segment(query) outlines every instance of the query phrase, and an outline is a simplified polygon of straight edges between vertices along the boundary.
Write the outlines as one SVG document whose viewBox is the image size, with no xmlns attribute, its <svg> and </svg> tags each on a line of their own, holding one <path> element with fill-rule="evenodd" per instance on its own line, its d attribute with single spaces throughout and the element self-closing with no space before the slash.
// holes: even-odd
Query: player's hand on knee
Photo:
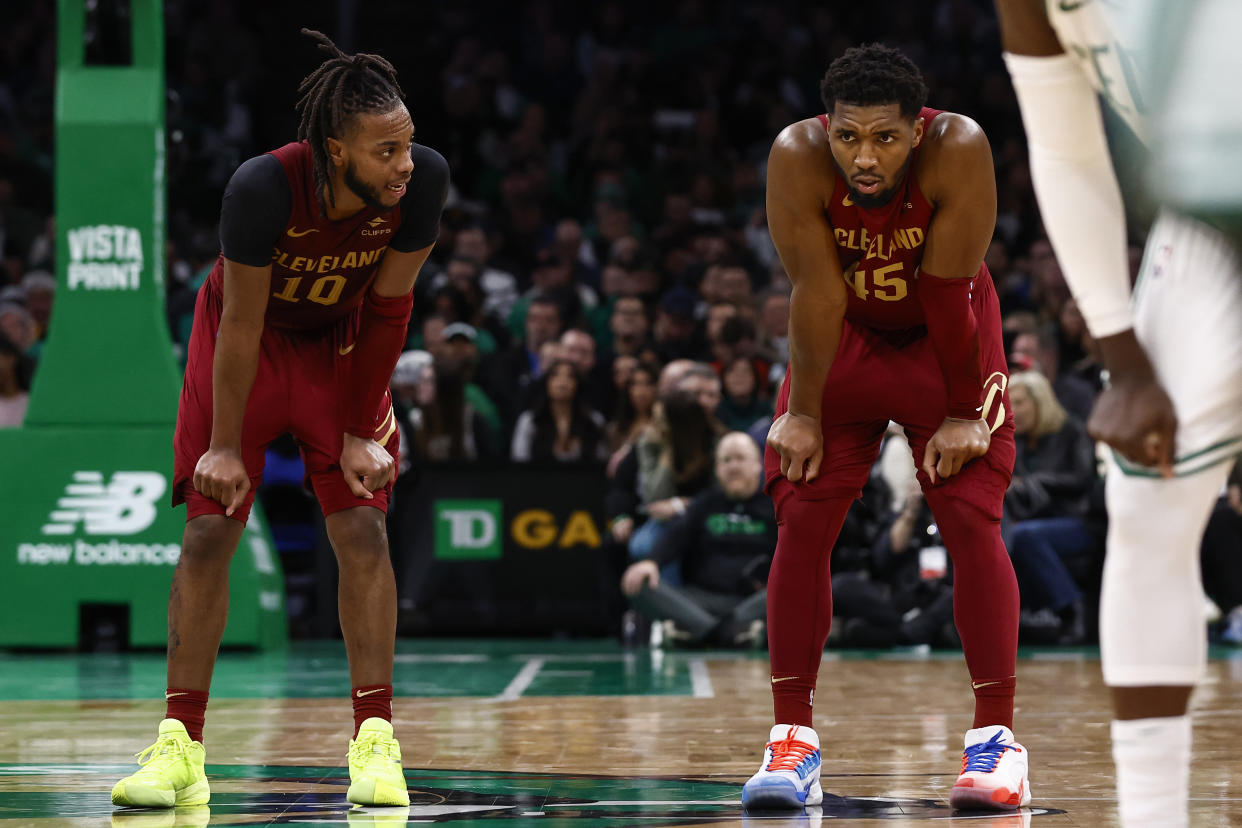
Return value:
<svg viewBox="0 0 1242 828">
<path fill-rule="evenodd" d="M 640 560 L 630 565 L 622 575 L 621 586 L 625 595 L 633 597 L 643 590 L 644 586 L 648 585 L 652 588 L 658 587 L 660 579 L 658 566 L 652 560 Z"/>
<path fill-rule="evenodd" d="M 810 416 L 787 412 L 776 419 L 769 431 L 767 442 L 781 457 L 781 473 L 793 483 L 803 479 L 808 483 L 818 477 L 823 458 L 823 435 L 820 421 Z"/>
<path fill-rule="evenodd" d="M 921 467 L 934 485 L 938 479 L 945 479 L 958 473 L 970 461 L 987 453 L 990 446 L 990 431 L 982 418 L 969 420 L 946 418 L 928 442 Z"/>
<path fill-rule="evenodd" d="M 1136 378 L 1112 378 L 1110 386 L 1101 393 L 1088 420 L 1088 432 L 1094 439 L 1110 446 L 1131 462 L 1158 468 L 1165 477 L 1172 477 L 1177 419 L 1172 401 L 1154 376 Z"/>
<path fill-rule="evenodd" d="M 384 487 L 392 480 L 395 472 L 395 464 L 391 455 L 374 440 L 361 438 L 347 433 L 344 437 L 340 465 L 351 492 L 357 497 L 365 499 L 373 499 L 372 492 Z"/>
<path fill-rule="evenodd" d="M 231 516 L 244 502 L 250 487 L 250 480 L 243 461 L 239 453 L 233 450 L 223 449 L 210 449 L 200 457 L 196 465 L 193 477 L 193 484 L 196 490 L 224 506 L 226 516 Z"/>
</svg>

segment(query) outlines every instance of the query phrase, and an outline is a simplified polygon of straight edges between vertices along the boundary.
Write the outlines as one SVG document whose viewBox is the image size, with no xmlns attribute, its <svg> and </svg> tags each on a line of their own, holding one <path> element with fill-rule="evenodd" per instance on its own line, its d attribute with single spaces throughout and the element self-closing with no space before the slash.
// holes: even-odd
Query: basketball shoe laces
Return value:
<svg viewBox="0 0 1242 828">
<path fill-rule="evenodd" d="M 145 770 L 158 771 L 165 769 L 171 764 L 186 759 L 186 744 L 170 735 L 158 737 L 157 741 L 139 753 L 135 754 L 137 761 Z"/>
<path fill-rule="evenodd" d="M 790 736 L 783 740 L 768 742 L 767 747 L 772 751 L 772 757 L 766 769 L 770 771 L 788 771 L 797 772 L 798 768 L 805 759 L 817 750 L 813 745 L 795 739 Z"/>
<path fill-rule="evenodd" d="M 993 772 L 1006 750 L 1013 750 L 1020 753 L 1020 748 L 1014 745 L 1005 744 L 999 741 L 1002 735 L 1000 731 L 988 741 L 976 744 L 966 748 L 963 755 L 962 773 L 972 772 L 987 773 Z"/>
<path fill-rule="evenodd" d="M 395 740 L 387 738 L 378 733 L 368 732 L 352 743 L 349 752 L 349 759 L 354 763 L 365 766 L 377 764 L 385 768 L 394 758 L 392 754 Z"/>
</svg>

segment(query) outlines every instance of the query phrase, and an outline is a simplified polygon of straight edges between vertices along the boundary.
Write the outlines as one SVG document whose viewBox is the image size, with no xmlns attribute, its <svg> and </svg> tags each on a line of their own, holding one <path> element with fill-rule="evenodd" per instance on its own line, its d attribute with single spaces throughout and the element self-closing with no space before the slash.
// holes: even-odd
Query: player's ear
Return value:
<svg viewBox="0 0 1242 828">
<path fill-rule="evenodd" d="M 914 126 L 914 131 L 913 146 L 916 147 L 920 145 L 924 132 L 924 120 L 921 116 L 915 119 Z"/>
<path fill-rule="evenodd" d="M 334 166 L 339 168 L 345 166 L 345 154 L 344 143 L 338 139 L 329 136 L 325 141 L 327 153 Z"/>
</svg>

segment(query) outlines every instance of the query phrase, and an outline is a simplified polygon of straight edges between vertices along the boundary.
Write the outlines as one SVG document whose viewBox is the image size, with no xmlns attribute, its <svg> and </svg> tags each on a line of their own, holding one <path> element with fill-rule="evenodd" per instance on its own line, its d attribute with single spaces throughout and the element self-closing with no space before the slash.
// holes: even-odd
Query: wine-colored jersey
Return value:
<svg viewBox="0 0 1242 828">
<path fill-rule="evenodd" d="M 403 201 L 389 211 L 367 207 L 341 220 L 325 218 L 317 200 L 311 148 L 306 142 L 291 143 L 243 164 L 227 189 L 221 215 L 222 253 L 210 277 L 218 295 L 222 295 L 224 257 L 256 267 L 271 262 L 271 290 L 264 319 L 267 326 L 290 330 L 328 329 L 358 308 L 390 243 L 396 249 L 409 252 L 434 242 L 447 181 L 447 167 L 435 151 L 417 144 L 411 149 L 415 167 Z"/>
<path fill-rule="evenodd" d="M 881 330 L 895 330 L 915 328 L 926 324 L 917 293 L 917 280 L 928 229 L 934 209 L 922 193 L 917 181 L 917 162 L 919 150 L 916 146 L 907 173 L 891 200 L 881 208 L 867 209 L 854 204 L 845 180 L 837 174 L 827 214 L 834 235 L 848 290 L 848 305 L 846 316 L 850 321 Z M 923 108 L 920 113 L 926 134 L 941 110 Z M 819 115 L 819 119 L 827 129 L 827 115 Z M 986 267 L 981 264 L 979 274 L 987 275 Z"/>
</svg>

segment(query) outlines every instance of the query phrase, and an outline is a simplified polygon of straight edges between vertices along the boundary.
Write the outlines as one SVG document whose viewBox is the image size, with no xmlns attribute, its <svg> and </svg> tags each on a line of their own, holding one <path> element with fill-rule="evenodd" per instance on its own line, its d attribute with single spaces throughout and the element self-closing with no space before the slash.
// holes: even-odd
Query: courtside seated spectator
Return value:
<svg viewBox="0 0 1242 828">
<path fill-rule="evenodd" d="M 1047 378 L 1036 370 L 1012 374 L 1008 389 L 1013 410 L 1016 450 L 1015 468 L 1004 503 L 1004 532 L 1025 607 L 1030 610 L 1049 609 L 1059 617 L 1063 643 L 1081 643 L 1085 635 L 1086 614 L 1082 585 L 1073 573 L 1085 573 L 1097 567 L 1103 556 L 1103 523 L 1092 510 L 1092 492 L 1097 482 L 1094 445 L 1083 424 L 1062 408 Z"/>
<path fill-rule="evenodd" d="M 748 435 L 734 431 L 722 437 L 715 454 L 715 482 L 691 500 L 684 513 L 671 520 L 646 557 L 631 564 L 622 576 L 622 589 L 635 608 L 650 618 L 663 622 L 663 641 L 677 644 L 763 647 L 766 643 L 766 577 L 776 543 L 776 520 L 772 502 L 761 490 L 762 466 L 759 451 Z M 675 587 L 660 578 L 660 569 L 680 562 L 683 584 Z"/>
<path fill-rule="evenodd" d="M 692 393 L 678 390 L 660 396 L 655 406 L 651 423 L 617 467 L 606 501 L 612 537 L 628 547 L 630 558 L 649 557 L 653 546 L 671 519 L 684 512 L 691 499 L 711 484 L 716 434 L 712 419 Z"/>
</svg>

